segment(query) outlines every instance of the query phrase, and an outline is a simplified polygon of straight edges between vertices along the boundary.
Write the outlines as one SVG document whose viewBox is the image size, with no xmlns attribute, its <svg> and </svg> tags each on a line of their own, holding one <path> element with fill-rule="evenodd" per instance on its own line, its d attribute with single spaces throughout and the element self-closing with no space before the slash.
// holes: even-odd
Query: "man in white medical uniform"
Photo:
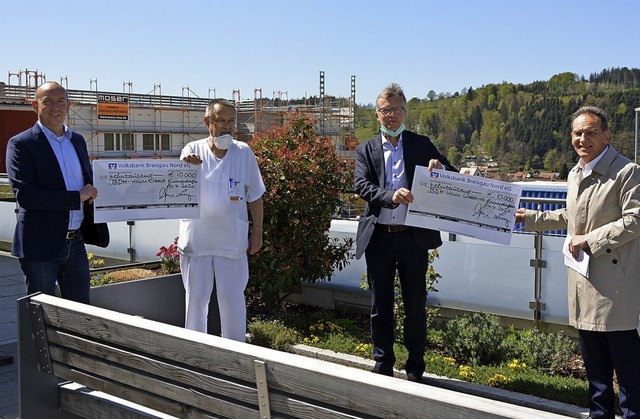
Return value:
<svg viewBox="0 0 640 419">
<path fill-rule="evenodd" d="M 181 159 L 192 164 L 201 165 L 200 219 L 181 219 L 178 246 L 181 252 L 181 270 L 186 296 L 185 328 L 206 333 L 209 300 L 215 283 L 220 316 L 222 337 L 244 342 L 246 331 L 246 307 L 244 291 L 248 282 L 248 264 L 247 253 L 256 254 L 262 246 L 263 210 L 262 195 L 265 189 L 255 155 L 246 143 L 234 140 L 236 110 L 232 103 L 223 99 L 214 99 L 208 104 L 204 120 L 210 133 L 210 137 L 188 143 L 182 150 Z M 247 206 L 251 214 L 252 230 L 250 236 Z"/>
</svg>

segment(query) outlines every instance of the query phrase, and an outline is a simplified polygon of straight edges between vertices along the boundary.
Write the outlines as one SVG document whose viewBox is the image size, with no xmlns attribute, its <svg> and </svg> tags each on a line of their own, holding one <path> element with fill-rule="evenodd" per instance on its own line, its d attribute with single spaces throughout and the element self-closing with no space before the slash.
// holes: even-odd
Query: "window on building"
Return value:
<svg viewBox="0 0 640 419">
<path fill-rule="evenodd" d="M 105 151 L 120 151 L 124 150 L 129 151 L 134 151 L 134 138 L 133 134 L 129 133 L 104 133 L 104 147 Z"/>
<path fill-rule="evenodd" d="M 166 151 L 170 150 L 170 134 L 159 134 L 142 134 L 143 150 L 147 150 L 160 151 L 164 150 Z"/>
</svg>

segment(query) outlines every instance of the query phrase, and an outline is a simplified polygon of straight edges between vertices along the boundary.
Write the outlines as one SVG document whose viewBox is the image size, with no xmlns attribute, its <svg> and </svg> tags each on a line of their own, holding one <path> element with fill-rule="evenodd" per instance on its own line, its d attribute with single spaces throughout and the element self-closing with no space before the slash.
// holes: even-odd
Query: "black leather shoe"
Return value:
<svg viewBox="0 0 640 419">
<path fill-rule="evenodd" d="M 375 367 L 370 371 L 373 373 L 389 376 L 393 377 L 393 370 L 389 371 L 383 368 Z"/>
<path fill-rule="evenodd" d="M 422 383 L 422 378 L 420 375 L 420 377 L 415 374 L 411 373 L 407 373 L 407 380 L 411 382 Z"/>
</svg>

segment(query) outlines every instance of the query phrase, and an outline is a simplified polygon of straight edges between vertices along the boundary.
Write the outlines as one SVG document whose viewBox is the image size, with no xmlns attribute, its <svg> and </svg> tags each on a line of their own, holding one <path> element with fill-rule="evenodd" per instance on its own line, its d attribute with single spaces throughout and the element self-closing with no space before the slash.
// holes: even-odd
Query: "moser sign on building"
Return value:
<svg viewBox="0 0 640 419">
<path fill-rule="evenodd" d="M 98 112 L 98 119 L 121 120 L 128 120 L 129 108 L 129 97 L 126 95 L 102 94 L 97 94 Z"/>
</svg>

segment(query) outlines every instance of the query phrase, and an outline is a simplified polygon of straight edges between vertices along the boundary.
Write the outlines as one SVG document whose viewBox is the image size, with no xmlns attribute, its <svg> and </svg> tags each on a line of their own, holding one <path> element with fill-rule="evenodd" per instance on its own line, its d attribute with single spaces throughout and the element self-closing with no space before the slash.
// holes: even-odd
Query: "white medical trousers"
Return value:
<svg viewBox="0 0 640 419">
<path fill-rule="evenodd" d="M 222 337 L 244 342 L 246 331 L 246 304 L 244 296 L 244 291 L 248 282 L 248 261 L 246 254 L 237 259 L 215 256 L 201 256 L 193 257 L 181 255 L 180 263 L 185 293 L 185 328 L 207 333 L 207 319 L 209 302 L 215 280 L 217 299 L 220 315 Z"/>
</svg>

